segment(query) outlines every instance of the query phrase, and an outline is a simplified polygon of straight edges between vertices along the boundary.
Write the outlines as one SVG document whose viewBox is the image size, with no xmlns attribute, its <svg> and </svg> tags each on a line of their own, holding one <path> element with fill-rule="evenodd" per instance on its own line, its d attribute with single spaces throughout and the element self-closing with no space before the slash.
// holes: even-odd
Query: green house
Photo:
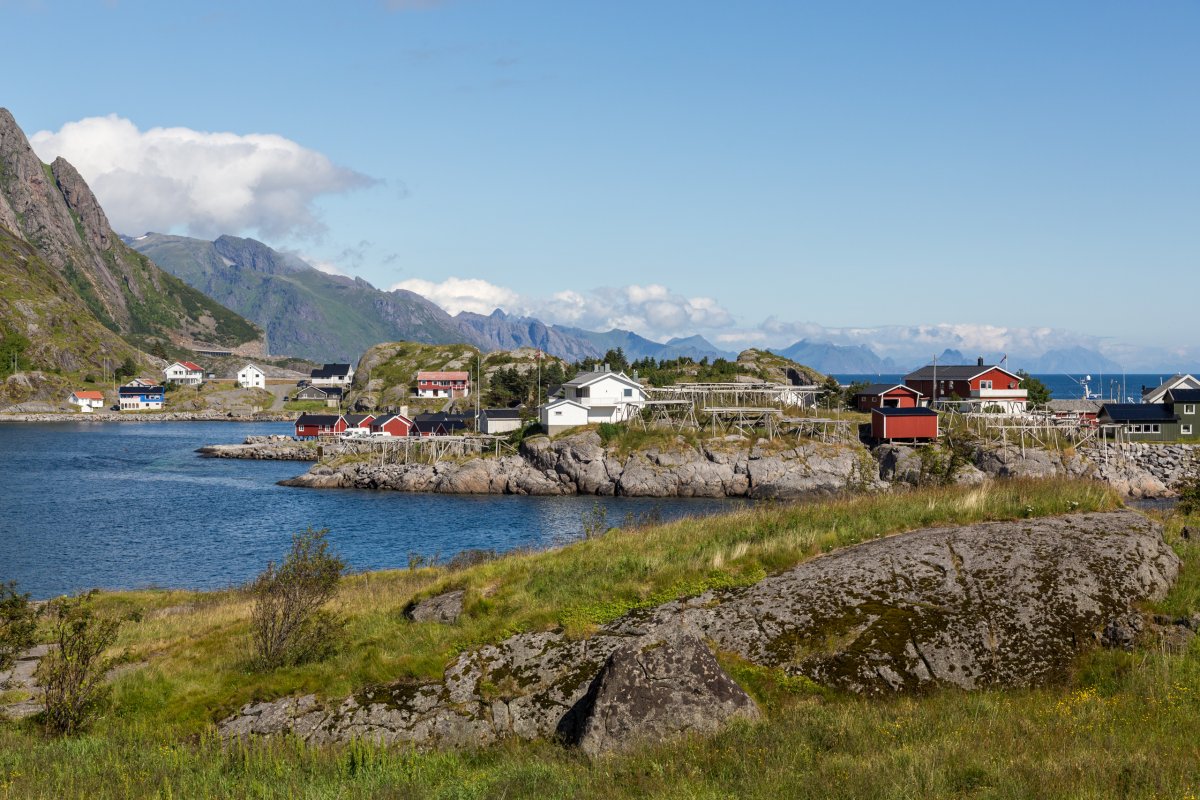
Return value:
<svg viewBox="0 0 1200 800">
<path fill-rule="evenodd" d="M 1170 390 L 1167 394 L 1165 403 L 1179 420 L 1178 438 L 1189 438 L 1200 436 L 1200 389 L 1181 389 Z"/>
</svg>

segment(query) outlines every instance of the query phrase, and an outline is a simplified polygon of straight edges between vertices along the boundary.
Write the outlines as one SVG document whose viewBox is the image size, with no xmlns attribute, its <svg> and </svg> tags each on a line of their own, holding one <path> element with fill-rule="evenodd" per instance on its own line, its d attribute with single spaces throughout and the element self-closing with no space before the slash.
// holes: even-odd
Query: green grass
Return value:
<svg viewBox="0 0 1200 800">
<path fill-rule="evenodd" d="M 1115 508 L 1116 497 L 1096 483 L 1014 481 L 970 489 L 933 489 L 796 506 L 759 506 L 716 517 L 606 535 L 548 552 L 519 554 L 459 571 L 424 569 L 354 575 L 337 599 L 350 621 L 347 645 L 330 662 L 257 675 L 244 668 L 248 602 L 238 593 L 136 592 L 101 595 L 104 607 L 129 618 L 117 647 L 127 662 L 148 664 L 118 679 L 112 711 L 86 736 L 62 741 L 44 737 L 32 723 L 0 726 L 0 799 L 23 797 L 682 797 L 1189 797 L 1200 779 L 1200 646 L 1183 655 L 1097 652 L 1083 659 L 1067 685 L 1031 691 L 955 692 L 872 700 L 844 696 L 763 668 L 724 658 L 727 669 L 758 699 L 768 716 L 763 724 L 739 724 L 710 739 L 688 739 L 594 762 L 549 743 L 511 744 L 478 752 L 425 754 L 366 745 L 313 749 L 289 740 L 221 746 L 208 724 L 245 702 L 307 690 L 335 698 L 365 684 L 406 677 L 435 678 L 458 651 L 521 631 L 560 627 L 580 636 L 632 609 L 718 586 L 745 585 L 829 549 L 916 527 Z M 457 626 L 411 625 L 399 613 L 411 599 L 453 586 L 467 589 L 465 619 Z M 1168 539 L 1186 562 L 1182 580 L 1158 610 L 1180 614 L 1195 610 L 1200 594 L 1200 546 L 1180 539 L 1178 517 L 1167 522 Z"/>
</svg>

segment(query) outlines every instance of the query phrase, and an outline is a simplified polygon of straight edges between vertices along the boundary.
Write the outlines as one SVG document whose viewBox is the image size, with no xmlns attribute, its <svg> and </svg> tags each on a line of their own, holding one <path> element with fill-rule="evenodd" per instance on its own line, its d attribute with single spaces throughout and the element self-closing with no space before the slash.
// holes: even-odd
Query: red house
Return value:
<svg viewBox="0 0 1200 800">
<path fill-rule="evenodd" d="M 933 409 L 920 407 L 898 408 L 886 407 L 872 409 L 872 438 L 878 441 L 906 440 L 911 441 L 929 441 L 936 440 L 939 434 L 939 421 L 937 413 Z"/>
<path fill-rule="evenodd" d="M 310 438 L 325 435 L 329 435 L 341 433 L 347 429 L 347 424 L 345 418 L 339 415 L 315 414 L 304 413 L 295 422 L 296 438 Z"/>
<path fill-rule="evenodd" d="M 919 406 L 923 396 L 921 392 L 911 387 L 900 384 L 872 384 L 865 387 L 854 395 L 853 404 L 859 411 L 868 412 L 875 408 L 910 408 Z"/>
<path fill-rule="evenodd" d="M 417 396 L 422 397 L 445 397 L 461 398 L 469 396 L 469 373 L 465 371 L 418 371 L 417 376 Z"/>
<path fill-rule="evenodd" d="M 412 431 L 413 423 L 409 418 L 401 414 L 388 414 L 375 419 L 370 425 L 371 433 L 386 434 L 397 437 L 409 436 Z"/>
<path fill-rule="evenodd" d="M 359 428 L 369 430 L 377 415 L 370 413 L 366 414 L 346 414 L 342 416 L 346 423 L 347 429 Z"/>
<path fill-rule="evenodd" d="M 995 365 L 986 366 L 981 357 L 976 365 L 928 365 L 904 377 L 905 385 L 936 401 L 957 399 L 977 409 L 988 409 L 996 406 L 1005 413 L 1020 413 L 1026 410 L 1028 399 L 1026 390 L 1020 387 L 1021 376 Z"/>
</svg>

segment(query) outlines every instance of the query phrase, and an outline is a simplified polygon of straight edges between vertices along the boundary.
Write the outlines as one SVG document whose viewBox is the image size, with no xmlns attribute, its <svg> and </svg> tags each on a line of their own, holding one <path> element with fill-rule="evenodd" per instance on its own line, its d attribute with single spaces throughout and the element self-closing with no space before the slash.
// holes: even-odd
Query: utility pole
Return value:
<svg viewBox="0 0 1200 800">
<path fill-rule="evenodd" d="M 936 411 L 937 397 L 937 356 L 936 353 L 933 357 L 933 378 L 932 383 L 933 387 L 932 406 Z"/>
</svg>

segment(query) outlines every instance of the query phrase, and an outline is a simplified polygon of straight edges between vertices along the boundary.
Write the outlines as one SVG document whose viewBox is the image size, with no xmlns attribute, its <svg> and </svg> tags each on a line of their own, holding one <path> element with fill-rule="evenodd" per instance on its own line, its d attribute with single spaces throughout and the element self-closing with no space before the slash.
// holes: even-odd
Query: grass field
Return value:
<svg viewBox="0 0 1200 800">
<path fill-rule="evenodd" d="M 460 570 L 429 568 L 352 576 L 336 601 L 349 620 L 346 644 L 329 662 L 259 674 L 247 667 L 248 601 L 239 593 L 138 592 L 102 595 L 104 609 L 127 618 L 115 651 L 134 668 L 117 680 L 112 708 L 88 734 L 70 739 L 50 739 L 33 722 L 0 724 L 0 798 L 77 797 L 407 797 L 899 797 L 1195 797 L 1200 781 L 1200 647 L 1182 654 L 1098 652 L 1083 657 L 1066 684 L 1034 691 L 944 692 L 869 701 L 815 688 L 771 671 L 725 659 L 726 668 L 768 711 L 765 723 L 736 725 L 711 739 L 688 739 L 593 762 L 551 743 L 512 744 L 477 752 L 424 754 L 362 745 L 313 749 L 288 739 L 222 746 L 211 724 L 247 701 L 309 691 L 335 698 L 366 684 L 406 677 L 435 678 L 458 651 L 518 632 L 559 627 L 580 636 L 632 609 L 720 586 L 745 585 L 827 550 L 916 527 L 1114 508 L 1118 499 L 1096 483 L 1014 481 L 973 489 L 934 489 L 797 506 L 760 506 L 723 516 L 608 534 L 548 552 L 519 554 Z M 1200 607 L 1200 545 L 1179 536 L 1184 518 L 1167 519 L 1167 536 L 1186 564 L 1180 583 L 1157 611 L 1190 614 Z M 450 587 L 467 589 L 465 619 L 456 626 L 408 624 L 400 612 L 411 599 Z"/>
</svg>

